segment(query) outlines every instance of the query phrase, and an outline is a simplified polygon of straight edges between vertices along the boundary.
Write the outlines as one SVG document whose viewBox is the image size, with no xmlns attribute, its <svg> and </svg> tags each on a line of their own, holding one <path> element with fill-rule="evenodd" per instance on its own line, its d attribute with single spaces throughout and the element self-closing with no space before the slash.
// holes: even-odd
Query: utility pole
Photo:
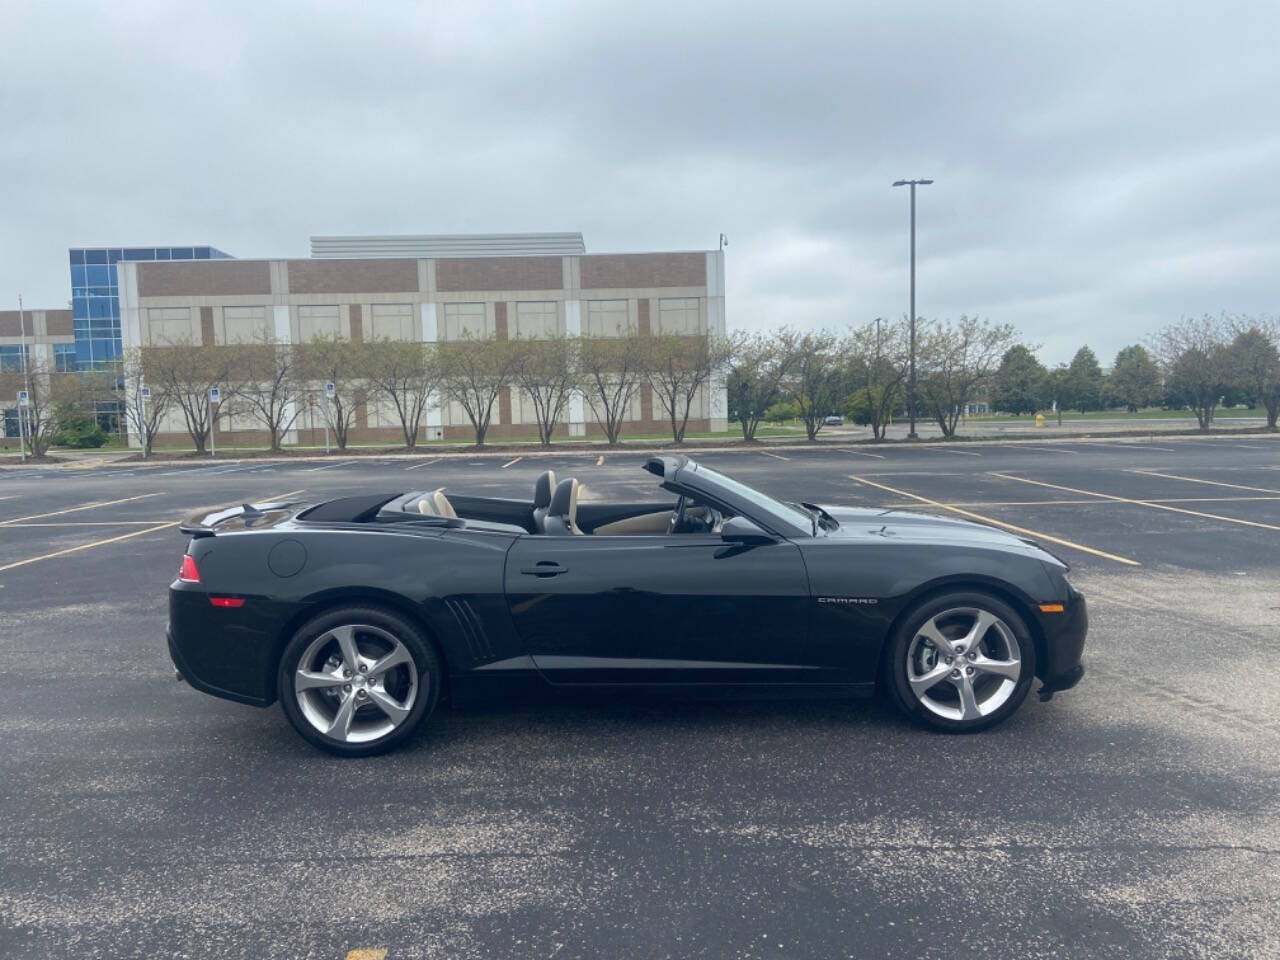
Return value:
<svg viewBox="0 0 1280 960">
<path fill-rule="evenodd" d="M 20 447 L 22 453 L 20 462 L 25 462 L 26 457 L 25 448 L 26 441 L 30 434 L 27 412 L 30 408 L 30 397 L 29 356 L 25 336 L 25 315 L 22 295 L 18 294 L 20 321 L 20 355 L 24 380 L 24 390 L 28 398 L 27 405 L 19 405 Z M 34 457 L 34 443 L 32 443 L 32 452 Z"/>
<path fill-rule="evenodd" d="M 934 183 L 931 179 L 896 180 L 892 186 L 910 186 L 910 259 L 909 330 L 909 396 L 908 403 L 910 423 L 908 439 L 918 439 L 916 431 L 916 393 L 917 389 L 916 362 L 916 309 L 915 305 L 916 217 L 916 187 Z"/>
</svg>

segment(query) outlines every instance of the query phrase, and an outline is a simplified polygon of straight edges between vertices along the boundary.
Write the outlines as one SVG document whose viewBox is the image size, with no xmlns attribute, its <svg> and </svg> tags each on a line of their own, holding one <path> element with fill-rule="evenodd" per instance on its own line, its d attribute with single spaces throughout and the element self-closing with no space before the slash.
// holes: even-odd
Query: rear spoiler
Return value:
<svg viewBox="0 0 1280 960">
<path fill-rule="evenodd" d="M 246 503 L 239 506 L 194 514 L 180 523 L 179 530 L 183 533 L 194 537 L 213 536 L 218 526 L 232 520 L 240 519 L 242 527 L 252 527 L 269 513 L 295 505 L 302 501 L 280 501 L 254 504 Z"/>
</svg>

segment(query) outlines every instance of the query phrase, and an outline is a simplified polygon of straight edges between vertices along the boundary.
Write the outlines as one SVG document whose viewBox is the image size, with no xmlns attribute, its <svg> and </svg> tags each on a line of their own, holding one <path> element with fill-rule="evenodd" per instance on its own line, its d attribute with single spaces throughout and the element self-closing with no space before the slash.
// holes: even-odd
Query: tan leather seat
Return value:
<svg viewBox="0 0 1280 960">
<path fill-rule="evenodd" d="M 417 501 L 417 510 L 421 515 L 430 516 L 437 516 L 434 500 L 429 494 Z"/>
<path fill-rule="evenodd" d="M 583 531 L 577 525 L 576 516 L 580 485 L 576 480 L 570 478 L 562 481 L 557 485 L 549 506 L 544 526 L 544 532 L 548 535 L 582 535 Z"/>
<path fill-rule="evenodd" d="M 455 510 L 443 493 L 443 488 L 438 488 L 432 495 L 435 504 L 437 515 L 449 518 L 456 518 L 457 514 Z"/>
</svg>

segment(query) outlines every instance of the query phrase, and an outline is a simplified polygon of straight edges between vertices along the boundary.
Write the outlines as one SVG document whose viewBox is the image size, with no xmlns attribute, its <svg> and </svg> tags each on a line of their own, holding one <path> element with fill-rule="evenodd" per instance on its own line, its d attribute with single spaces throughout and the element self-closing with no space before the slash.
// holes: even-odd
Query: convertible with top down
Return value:
<svg viewBox="0 0 1280 960">
<path fill-rule="evenodd" d="M 279 700 L 291 725 L 312 744 L 342 755 L 365 755 L 388 749 L 421 728 L 441 699 L 494 701 L 534 693 L 610 692 L 709 697 L 862 697 L 882 690 L 906 715 L 937 731 L 974 732 L 1001 722 L 1019 708 L 1037 677 L 1043 699 L 1079 682 L 1087 621 L 1084 597 L 1068 582 L 1066 564 L 1030 540 L 985 525 L 907 512 L 780 501 L 685 457 L 661 456 L 644 463 L 656 486 L 651 503 L 584 499 L 579 481 L 542 473 L 529 500 L 482 497 L 451 491 L 386 492 L 313 503 L 258 503 L 197 515 L 180 527 L 191 539 L 170 592 L 168 646 L 180 676 L 205 693 L 265 708 Z"/>
</svg>

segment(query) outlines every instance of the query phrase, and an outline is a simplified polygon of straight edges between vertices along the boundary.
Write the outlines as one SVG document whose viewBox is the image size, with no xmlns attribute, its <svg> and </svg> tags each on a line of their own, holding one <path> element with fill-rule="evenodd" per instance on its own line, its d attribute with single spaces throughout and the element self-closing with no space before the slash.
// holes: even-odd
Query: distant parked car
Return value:
<svg viewBox="0 0 1280 960">
<path fill-rule="evenodd" d="M 844 423 L 844 419 L 842 416 L 833 414 L 825 417 L 823 423 L 827 426 L 842 426 Z"/>
</svg>

